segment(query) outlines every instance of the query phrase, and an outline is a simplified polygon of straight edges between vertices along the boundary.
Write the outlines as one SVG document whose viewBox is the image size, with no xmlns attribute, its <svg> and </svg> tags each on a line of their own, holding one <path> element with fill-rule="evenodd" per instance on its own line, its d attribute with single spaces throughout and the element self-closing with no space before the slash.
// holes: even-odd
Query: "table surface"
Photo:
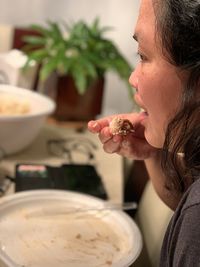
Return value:
<svg viewBox="0 0 200 267">
<path fill-rule="evenodd" d="M 13 177 L 15 172 L 15 165 L 18 163 L 26 163 L 47 164 L 53 166 L 58 166 L 65 163 L 69 163 L 66 158 L 60 158 L 56 156 L 49 154 L 47 147 L 47 141 L 51 139 L 57 139 L 70 138 L 75 139 L 80 141 L 85 138 L 91 141 L 96 147 L 93 152 L 94 156 L 94 160 L 90 163 L 94 164 L 98 172 L 102 178 L 104 185 L 108 194 L 109 200 L 112 202 L 119 203 L 123 201 L 123 162 L 121 157 L 117 155 L 113 154 L 111 155 L 104 152 L 100 143 L 97 136 L 89 132 L 86 127 L 86 124 L 81 122 L 79 123 L 61 123 L 50 119 L 43 127 L 37 137 L 29 147 L 19 153 L 9 156 L 4 159 L 0 162 L 0 168 L 2 177 L 7 174 Z M 8 189 L 7 194 L 10 194 L 14 192 L 14 186 L 10 186 L 9 191 Z M 75 163 L 81 163 L 82 159 L 77 157 Z"/>
</svg>

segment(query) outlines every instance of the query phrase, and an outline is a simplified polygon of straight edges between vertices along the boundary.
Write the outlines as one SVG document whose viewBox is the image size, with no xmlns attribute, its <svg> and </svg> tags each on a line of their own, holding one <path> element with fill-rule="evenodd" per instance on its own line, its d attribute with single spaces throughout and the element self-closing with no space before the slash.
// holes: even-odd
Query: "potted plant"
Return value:
<svg viewBox="0 0 200 267">
<path fill-rule="evenodd" d="M 79 21 L 70 25 L 65 23 L 49 22 L 44 26 L 33 24 L 30 29 L 36 31 L 40 35 L 28 35 L 23 38 L 26 43 L 23 50 L 27 54 L 28 58 L 26 66 L 30 64 L 32 60 L 36 61 L 40 66 L 39 75 L 39 79 L 46 82 L 52 74 L 56 75 L 56 83 L 57 109 L 55 114 L 58 119 L 75 120 L 86 120 L 94 118 L 101 110 L 104 80 L 104 74 L 108 71 L 113 71 L 123 79 L 127 83 L 127 87 L 130 88 L 128 84 L 128 77 L 131 71 L 131 67 L 127 61 L 120 52 L 114 42 L 103 35 L 111 28 L 107 27 L 101 27 L 97 17 L 90 26 L 83 21 Z M 90 103 L 93 104 L 93 108 L 85 106 Z M 78 104 L 82 104 L 80 108 L 77 107 Z M 100 86 L 100 90 L 95 88 Z M 79 110 L 81 114 L 76 114 Z"/>
</svg>

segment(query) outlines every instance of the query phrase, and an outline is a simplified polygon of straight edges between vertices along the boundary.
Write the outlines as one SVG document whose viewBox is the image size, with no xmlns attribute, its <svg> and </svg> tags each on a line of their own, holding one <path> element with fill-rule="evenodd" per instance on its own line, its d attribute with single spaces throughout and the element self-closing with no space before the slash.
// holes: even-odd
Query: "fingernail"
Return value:
<svg viewBox="0 0 200 267">
<path fill-rule="evenodd" d="M 98 131 L 99 129 L 100 131 L 100 127 L 98 123 L 96 122 L 94 122 L 94 125 L 93 123 L 92 128 Z"/>
</svg>

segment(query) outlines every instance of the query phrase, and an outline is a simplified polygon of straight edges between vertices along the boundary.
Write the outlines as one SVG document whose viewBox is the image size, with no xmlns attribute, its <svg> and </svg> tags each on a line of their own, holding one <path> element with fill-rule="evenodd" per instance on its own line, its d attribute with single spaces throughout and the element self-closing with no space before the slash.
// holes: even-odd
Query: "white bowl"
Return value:
<svg viewBox="0 0 200 267">
<path fill-rule="evenodd" d="M 47 116 L 52 113 L 55 109 L 55 103 L 49 98 L 36 92 L 30 90 L 17 87 L 9 85 L 0 85 L 0 95 L 8 95 L 20 100 L 25 100 L 28 104 L 30 108 L 29 112 L 25 114 L 13 115 L 0 115 L 0 149 L 3 154 L 4 152 L 6 156 L 20 151 L 29 145 L 36 137 L 39 133 L 46 120 Z"/>
</svg>

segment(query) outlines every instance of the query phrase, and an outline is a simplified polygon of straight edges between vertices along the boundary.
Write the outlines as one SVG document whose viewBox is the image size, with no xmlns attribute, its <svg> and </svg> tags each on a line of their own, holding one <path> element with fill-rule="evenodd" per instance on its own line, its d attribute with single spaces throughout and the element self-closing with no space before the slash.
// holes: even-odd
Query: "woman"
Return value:
<svg viewBox="0 0 200 267">
<path fill-rule="evenodd" d="M 200 0 L 142 0 L 139 14 L 133 38 L 138 42 L 138 53 L 141 60 L 130 77 L 130 84 L 136 89 L 135 101 L 144 111 L 138 114 L 124 114 L 119 116 L 130 120 L 136 131 L 125 136 L 113 135 L 109 127 L 112 116 L 88 123 L 88 129 L 94 133 L 98 133 L 104 149 L 108 153 L 114 153 L 137 160 L 145 160 L 152 182 L 157 193 L 164 202 L 175 211 L 165 235 L 161 252 L 160 266 L 188 267 L 200 266 L 200 142 Z"/>
</svg>

